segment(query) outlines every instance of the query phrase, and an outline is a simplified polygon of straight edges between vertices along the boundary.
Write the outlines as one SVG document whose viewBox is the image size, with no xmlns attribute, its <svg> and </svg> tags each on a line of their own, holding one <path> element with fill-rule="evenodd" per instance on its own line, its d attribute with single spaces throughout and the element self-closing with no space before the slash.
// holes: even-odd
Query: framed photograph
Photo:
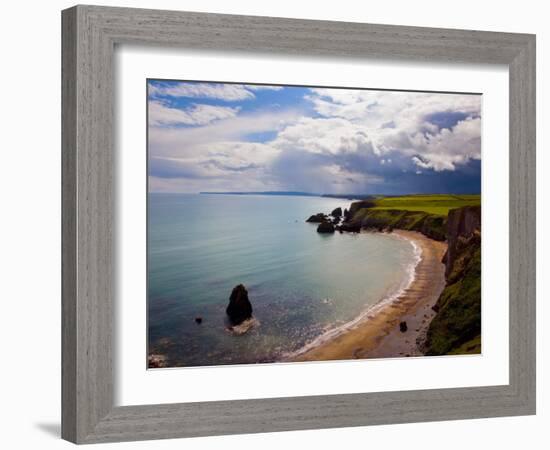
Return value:
<svg viewBox="0 0 550 450">
<path fill-rule="evenodd" d="M 535 414 L 535 39 L 534 35 L 87 6 L 76 6 L 63 12 L 63 343 L 62 436 L 71 442 L 87 443 L 247 433 L 531 414 Z"/>
</svg>

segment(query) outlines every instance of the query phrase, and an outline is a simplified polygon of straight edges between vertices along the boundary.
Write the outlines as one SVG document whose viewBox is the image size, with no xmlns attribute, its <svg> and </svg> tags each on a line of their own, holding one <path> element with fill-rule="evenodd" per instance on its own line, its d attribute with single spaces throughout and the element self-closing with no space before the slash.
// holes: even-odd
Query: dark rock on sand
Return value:
<svg viewBox="0 0 550 450">
<path fill-rule="evenodd" d="M 342 215 L 342 209 L 341 207 L 337 207 L 331 212 L 331 216 L 336 217 L 341 217 Z"/>
<path fill-rule="evenodd" d="M 248 293 L 244 285 L 238 284 L 232 291 L 230 298 L 229 304 L 227 307 L 226 312 L 230 320 L 233 325 L 239 325 L 244 321 L 252 317 L 252 306 L 248 297 Z"/>
<path fill-rule="evenodd" d="M 320 233 L 333 233 L 335 232 L 335 228 L 333 224 L 329 222 L 324 222 L 320 223 L 317 229 L 317 232 Z"/>
<path fill-rule="evenodd" d="M 405 332 L 409 329 L 408 328 L 406 321 L 402 321 L 401 323 L 400 321 L 399 328 L 400 326 L 400 331 L 404 333 Z"/>
<path fill-rule="evenodd" d="M 327 216 L 323 213 L 317 213 L 319 214 L 311 215 L 306 221 L 306 222 L 313 223 L 321 223 L 327 221 Z"/>
</svg>

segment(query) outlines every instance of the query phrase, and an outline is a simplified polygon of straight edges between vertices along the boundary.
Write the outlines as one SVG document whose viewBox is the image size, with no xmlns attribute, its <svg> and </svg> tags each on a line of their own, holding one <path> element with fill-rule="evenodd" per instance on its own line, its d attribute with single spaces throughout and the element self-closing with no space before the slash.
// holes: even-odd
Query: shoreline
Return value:
<svg viewBox="0 0 550 450">
<path fill-rule="evenodd" d="M 415 267 L 413 279 L 401 293 L 388 301 L 382 300 L 366 314 L 366 318 L 340 334 L 296 356 L 292 356 L 284 361 L 320 361 L 417 356 L 423 355 L 417 344 L 423 342 L 429 325 L 435 314 L 433 308 L 445 286 L 445 266 L 441 261 L 447 247 L 447 243 L 430 239 L 418 232 L 399 230 L 395 230 L 391 233 L 410 242 L 421 249 L 420 259 Z M 404 320 L 407 324 L 407 332 L 401 332 L 399 325 Z"/>
</svg>

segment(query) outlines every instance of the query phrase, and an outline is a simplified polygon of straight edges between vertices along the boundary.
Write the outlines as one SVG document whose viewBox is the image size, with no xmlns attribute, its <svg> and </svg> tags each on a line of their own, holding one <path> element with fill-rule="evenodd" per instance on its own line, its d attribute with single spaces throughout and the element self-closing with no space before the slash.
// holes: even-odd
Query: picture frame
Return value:
<svg viewBox="0 0 550 450">
<path fill-rule="evenodd" d="M 75 6 L 62 12 L 62 418 L 62 437 L 77 444 L 327 428 L 534 414 L 536 409 L 535 348 L 535 137 L 535 35 L 244 16 L 92 6 Z M 114 406 L 113 356 L 115 279 L 114 242 L 115 175 L 113 54 L 118 44 L 139 44 L 207 50 L 261 52 L 270 55 L 308 55 L 332 58 L 379 58 L 403 60 L 507 65 L 509 72 L 510 216 L 509 381 L 508 385 L 424 390 L 128 406 Z"/>
</svg>

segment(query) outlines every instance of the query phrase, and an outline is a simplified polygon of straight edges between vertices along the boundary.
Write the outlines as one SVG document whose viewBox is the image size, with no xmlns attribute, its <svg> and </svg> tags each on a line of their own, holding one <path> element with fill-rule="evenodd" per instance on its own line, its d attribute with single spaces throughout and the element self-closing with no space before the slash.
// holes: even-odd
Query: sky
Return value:
<svg viewBox="0 0 550 450">
<path fill-rule="evenodd" d="M 296 191 L 323 194 L 380 194 L 392 195 L 418 193 L 479 193 L 481 188 L 481 95 L 283 86 L 154 80 L 148 80 L 148 171 L 150 192 L 194 193 L 208 191 L 238 192 L 255 191 Z"/>
</svg>

